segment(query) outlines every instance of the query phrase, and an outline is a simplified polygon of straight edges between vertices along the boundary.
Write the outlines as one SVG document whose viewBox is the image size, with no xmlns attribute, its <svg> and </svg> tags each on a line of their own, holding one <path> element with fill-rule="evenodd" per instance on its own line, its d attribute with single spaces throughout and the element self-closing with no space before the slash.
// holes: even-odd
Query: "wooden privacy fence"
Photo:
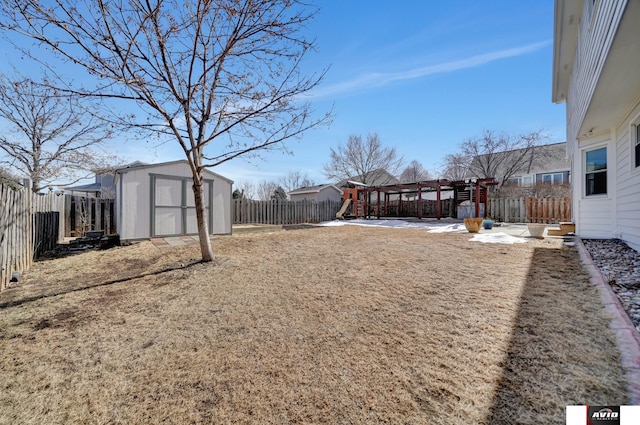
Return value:
<svg viewBox="0 0 640 425">
<path fill-rule="evenodd" d="M 33 259 L 57 243 L 59 238 L 59 211 L 50 211 L 60 207 L 64 201 L 64 197 L 53 194 L 41 195 L 33 195 L 29 188 L 29 184 L 25 184 L 25 188 L 17 189 L 4 185 L 0 185 L 0 290 L 4 290 L 10 282 L 13 272 L 21 272 L 27 270 L 32 263 Z"/>
<path fill-rule="evenodd" d="M 231 201 L 233 202 L 233 224 L 264 224 L 281 225 L 290 224 L 313 223 L 335 219 L 335 215 L 342 205 L 342 201 L 323 201 L 319 202 L 308 200 L 299 201 L 279 200 L 261 201 L 246 199 L 236 199 Z"/>
<path fill-rule="evenodd" d="M 571 201 L 570 197 L 550 198 L 522 197 L 491 197 L 488 199 L 487 212 L 488 216 L 497 221 L 516 223 L 516 222 L 527 223 L 538 223 L 555 224 L 566 221 L 571 221 Z"/>
<path fill-rule="evenodd" d="M 115 199 L 93 198 L 69 195 L 65 195 L 64 210 L 62 211 L 63 217 L 62 230 L 65 237 L 75 237 L 82 236 L 88 231 L 104 231 L 105 234 L 112 234 L 116 233 L 115 217 Z"/>
<path fill-rule="evenodd" d="M 59 231 L 60 213 L 57 211 L 50 211 L 46 212 L 33 212 L 33 258 L 36 259 L 40 257 L 44 254 L 55 249 L 59 238 Z"/>
<path fill-rule="evenodd" d="M 33 194 L 30 188 L 30 183 L 25 182 L 25 187 L 17 189 L 4 185 L 0 185 L 0 290 L 4 290 L 10 282 L 13 272 L 27 271 L 34 259 L 55 248 L 56 244 L 62 242 L 64 237 L 82 236 L 88 230 L 103 230 L 106 234 L 115 233 L 114 199 L 100 199 L 51 193 L 47 194 Z"/>
<path fill-rule="evenodd" d="M 551 223 L 556 224 L 560 222 L 567 222 L 571 221 L 571 198 L 567 197 L 559 198 L 541 198 L 527 197 L 525 203 L 527 215 L 527 221 L 533 223 Z"/>
<path fill-rule="evenodd" d="M 31 204 L 32 198 L 30 189 L 17 190 L 5 185 L 0 185 L 0 290 L 4 290 L 9 283 L 13 272 L 27 270 L 32 261 L 32 243 Z"/>
</svg>

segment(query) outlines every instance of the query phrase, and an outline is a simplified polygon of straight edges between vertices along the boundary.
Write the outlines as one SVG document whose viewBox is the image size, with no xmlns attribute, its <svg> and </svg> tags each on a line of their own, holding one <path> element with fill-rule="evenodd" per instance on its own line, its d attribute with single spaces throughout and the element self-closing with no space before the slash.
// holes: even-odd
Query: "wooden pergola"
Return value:
<svg viewBox="0 0 640 425">
<path fill-rule="evenodd" d="M 452 181 L 444 179 L 417 182 L 376 186 L 356 186 L 352 189 L 345 189 L 344 195 L 345 199 L 351 194 L 352 202 L 351 214 L 357 218 L 385 217 L 396 216 L 402 211 L 411 211 L 415 203 L 415 216 L 419 219 L 428 217 L 443 218 L 443 192 L 453 192 L 453 196 L 448 197 L 447 200 L 451 199 L 449 215 L 454 216 L 455 210 L 460 203 L 466 200 L 475 201 L 475 216 L 479 217 L 481 212 L 480 207 L 481 203 L 487 204 L 488 187 L 498 184 L 494 178 L 485 178 L 479 179 L 473 178 L 460 181 Z M 435 214 L 424 215 L 425 205 L 429 207 L 434 206 Z M 411 203 L 411 208 L 402 209 L 402 202 Z M 435 199 L 426 199 L 425 195 L 435 193 Z M 486 207 L 483 214 L 486 218 Z M 403 216 L 414 216 L 405 214 Z M 408 201 L 403 201 L 404 197 Z"/>
</svg>

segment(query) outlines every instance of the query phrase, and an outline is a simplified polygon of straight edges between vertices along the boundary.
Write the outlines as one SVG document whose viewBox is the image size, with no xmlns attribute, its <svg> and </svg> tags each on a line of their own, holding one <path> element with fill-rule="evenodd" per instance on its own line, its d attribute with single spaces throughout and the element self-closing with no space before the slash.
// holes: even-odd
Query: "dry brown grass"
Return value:
<svg viewBox="0 0 640 425">
<path fill-rule="evenodd" d="M 470 234 L 430 234 L 422 230 L 345 227 L 219 237 L 214 246 L 218 258 L 211 264 L 192 264 L 198 256 L 197 247 L 157 249 L 148 243 L 37 263 L 27 275 L 25 285 L 0 294 L 0 424 L 124 423 L 320 423 L 333 424 L 384 423 L 437 424 L 564 423 L 565 404 L 625 404 L 625 384 L 619 358 L 595 289 L 591 287 L 574 250 L 549 239 L 514 245 L 469 243 Z"/>
</svg>

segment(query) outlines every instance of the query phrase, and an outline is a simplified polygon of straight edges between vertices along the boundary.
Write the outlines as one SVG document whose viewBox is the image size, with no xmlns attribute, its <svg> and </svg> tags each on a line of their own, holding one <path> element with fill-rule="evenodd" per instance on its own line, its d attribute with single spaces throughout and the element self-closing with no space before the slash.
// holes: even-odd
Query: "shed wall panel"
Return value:
<svg viewBox="0 0 640 425">
<path fill-rule="evenodd" d="M 158 234 L 172 234 L 177 228 L 178 222 L 175 216 L 178 209 L 163 211 L 156 217 L 155 230 L 151 228 L 152 199 L 151 174 L 159 175 L 192 178 L 191 170 L 186 161 L 128 169 L 121 173 L 117 188 L 118 229 L 123 240 L 147 239 L 151 237 L 153 230 Z M 212 193 L 205 189 L 205 202 L 213 198 L 212 214 L 213 224 L 209 230 L 210 234 L 231 234 L 231 181 L 206 170 L 204 174 L 205 180 L 213 180 Z M 179 195 L 177 189 L 180 181 L 171 182 L 161 179 L 163 185 L 156 192 L 156 203 L 160 205 L 173 205 Z M 188 209 L 187 233 L 197 233 L 197 227 L 195 217 L 195 211 Z M 194 199 L 190 184 L 187 182 L 187 205 L 194 206 Z"/>
</svg>

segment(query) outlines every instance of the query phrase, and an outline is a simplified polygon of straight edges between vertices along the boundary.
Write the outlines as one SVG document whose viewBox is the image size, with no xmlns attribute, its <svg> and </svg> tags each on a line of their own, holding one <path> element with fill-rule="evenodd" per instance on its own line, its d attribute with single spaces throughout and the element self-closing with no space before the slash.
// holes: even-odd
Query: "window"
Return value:
<svg viewBox="0 0 640 425">
<path fill-rule="evenodd" d="M 586 194 L 586 196 L 602 194 L 607 194 L 607 154 L 606 147 L 595 149 L 596 150 L 587 151 L 585 157 Z"/>
<path fill-rule="evenodd" d="M 519 176 L 515 177 L 512 177 L 508 179 L 506 184 L 508 185 L 521 186 L 529 186 L 533 185 L 533 177 L 531 176 Z"/>
<path fill-rule="evenodd" d="M 549 173 L 545 174 L 542 174 L 542 182 L 548 184 L 563 184 L 563 173 Z"/>
</svg>

